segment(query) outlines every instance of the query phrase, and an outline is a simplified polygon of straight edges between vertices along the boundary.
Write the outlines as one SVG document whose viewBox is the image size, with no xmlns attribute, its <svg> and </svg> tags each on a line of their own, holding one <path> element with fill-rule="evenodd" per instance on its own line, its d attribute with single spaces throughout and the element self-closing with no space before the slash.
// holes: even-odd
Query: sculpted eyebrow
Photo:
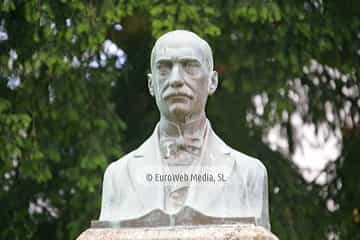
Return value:
<svg viewBox="0 0 360 240">
<path fill-rule="evenodd" d="M 188 57 L 184 56 L 186 57 L 181 57 L 180 56 L 179 61 L 189 61 L 196 62 L 200 63 L 200 60 L 198 58 L 194 57 Z"/>
<path fill-rule="evenodd" d="M 167 57 L 160 57 L 162 58 L 158 58 L 156 62 L 169 61 L 171 61 L 171 58 Z"/>
<path fill-rule="evenodd" d="M 159 59 L 156 61 L 156 65 L 158 65 L 162 63 L 171 63 L 171 59 L 169 58 L 161 58 L 163 59 Z"/>
</svg>

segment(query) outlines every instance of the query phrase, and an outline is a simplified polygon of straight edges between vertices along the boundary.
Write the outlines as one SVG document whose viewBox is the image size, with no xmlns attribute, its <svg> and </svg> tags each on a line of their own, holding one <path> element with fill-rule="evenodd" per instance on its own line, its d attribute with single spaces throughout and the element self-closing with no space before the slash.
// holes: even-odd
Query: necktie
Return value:
<svg viewBox="0 0 360 240">
<path fill-rule="evenodd" d="M 198 156 L 200 155 L 201 151 L 201 146 L 202 142 L 200 138 L 192 137 L 186 137 L 180 136 L 178 137 L 165 137 L 161 138 L 160 142 L 160 146 L 163 157 L 168 158 L 171 156 L 177 156 L 181 150 L 191 154 Z"/>
</svg>

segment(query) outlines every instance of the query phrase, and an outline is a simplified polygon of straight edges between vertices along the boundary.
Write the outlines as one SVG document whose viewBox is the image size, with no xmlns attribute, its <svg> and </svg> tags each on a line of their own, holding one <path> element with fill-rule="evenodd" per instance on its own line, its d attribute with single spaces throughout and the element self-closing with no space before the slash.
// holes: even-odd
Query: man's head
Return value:
<svg viewBox="0 0 360 240">
<path fill-rule="evenodd" d="M 212 52 L 207 42 L 202 39 L 194 33 L 183 30 L 177 30 L 165 34 L 157 40 L 152 51 L 151 58 L 151 73 L 149 76 L 148 83 L 150 94 L 155 96 L 157 105 L 160 111 L 161 115 L 172 121 L 183 121 L 195 118 L 204 113 L 207 99 L 207 97 L 215 92 L 218 82 L 217 74 L 213 69 L 213 63 Z"/>
</svg>

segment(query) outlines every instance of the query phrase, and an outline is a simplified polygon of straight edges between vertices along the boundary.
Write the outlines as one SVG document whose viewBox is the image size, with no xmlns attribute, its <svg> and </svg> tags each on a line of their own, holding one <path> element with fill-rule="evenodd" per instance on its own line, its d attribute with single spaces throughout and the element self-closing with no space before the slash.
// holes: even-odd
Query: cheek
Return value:
<svg viewBox="0 0 360 240">
<path fill-rule="evenodd" d="M 208 80 L 206 78 L 202 77 L 198 78 L 193 79 L 193 84 L 194 90 L 195 88 L 198 93 L 199 94 L 203 95 L 203 94 L 207 93 L 208 84 Z"/>
<path fill-rule="evenodd" d="M 164 85 L 166 81 L 166 77 L 160 76 L 158 76 L 157 80 L 159 81 L 157 81 L 159 89 L 161 89 Z"/>
<path fill-rule="evenodd" d="M 158 93 L 161 89 L 165 81 L 163 77 L 162 79 L 160 76 L 157 76 L 154 83 L 155 91 Z"/>
</svg>

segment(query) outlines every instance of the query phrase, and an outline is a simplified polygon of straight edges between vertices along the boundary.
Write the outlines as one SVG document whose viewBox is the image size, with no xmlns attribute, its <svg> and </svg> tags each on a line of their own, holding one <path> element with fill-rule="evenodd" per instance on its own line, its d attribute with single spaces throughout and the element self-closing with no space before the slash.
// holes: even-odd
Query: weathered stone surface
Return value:
<svg viewBox="0 0 360 240">
<path fill-rule="evenodd" d="M 112 228 L 91 228 L 82 233 L 76 240 L 141 240 L 139 239 L 148 240 L 222 240 L 279 240 L 276 236 L 262 227 L 251 225 L 242 225 L 234 224 L 232 225 L 215 225 L 193 226 L 160 227 L 154 228 L 124 228 L 120 229 Z"/>
<path fill-rule="evenodd" d="M 101 221 L 95 220 L 91 221 L 91 228 L 134 228 L 165 227 L 183 226 L 187 226 L 212 225 L 228 225 L 232 224 L 245 225 L 257 225 L 254 217 L 232 218 L 221 218 L 209 216 L 203 214 L 195 210 L 190 207 L 185 207 L 176 214 L 170 215 L 160 209 L 154 210 L 143 216 L 139 218 L 117 221 Z"/>
<path fill-rule="evenodd" d="M 257 225 L 270 229 L 268 198 L 268 184 L 266 168 L 260 161 L 230 147 L 216 135 L 206 115 L 206 105 L 208 97 L 214 94 L 218 85 L 218 74 L 214 68 L 212 52 L 211 48 L 207 42 L 194 33 L 184 30 L 175 30 L 162 35 L 155 43 L 150 59 L 151 67 L 151 72 L 148 76 L 148 86 L 150 94 L 154 97 L 160 113 L 160 119 L 152 134 L 141 146 L 109 165 L 104 175 L 101 212 L 99 217 L 99 221 L 116 221 L 120 219 L 133 219 L 142 218 L 151 211 L 158 209 L 170 215 L 175 215 L 185 207 L 189 207 L 204 215 L 219 218 L 241 218 L 254 217 Z M 189 225 L 196 225 L 195 221 Z"/>
</svg>

